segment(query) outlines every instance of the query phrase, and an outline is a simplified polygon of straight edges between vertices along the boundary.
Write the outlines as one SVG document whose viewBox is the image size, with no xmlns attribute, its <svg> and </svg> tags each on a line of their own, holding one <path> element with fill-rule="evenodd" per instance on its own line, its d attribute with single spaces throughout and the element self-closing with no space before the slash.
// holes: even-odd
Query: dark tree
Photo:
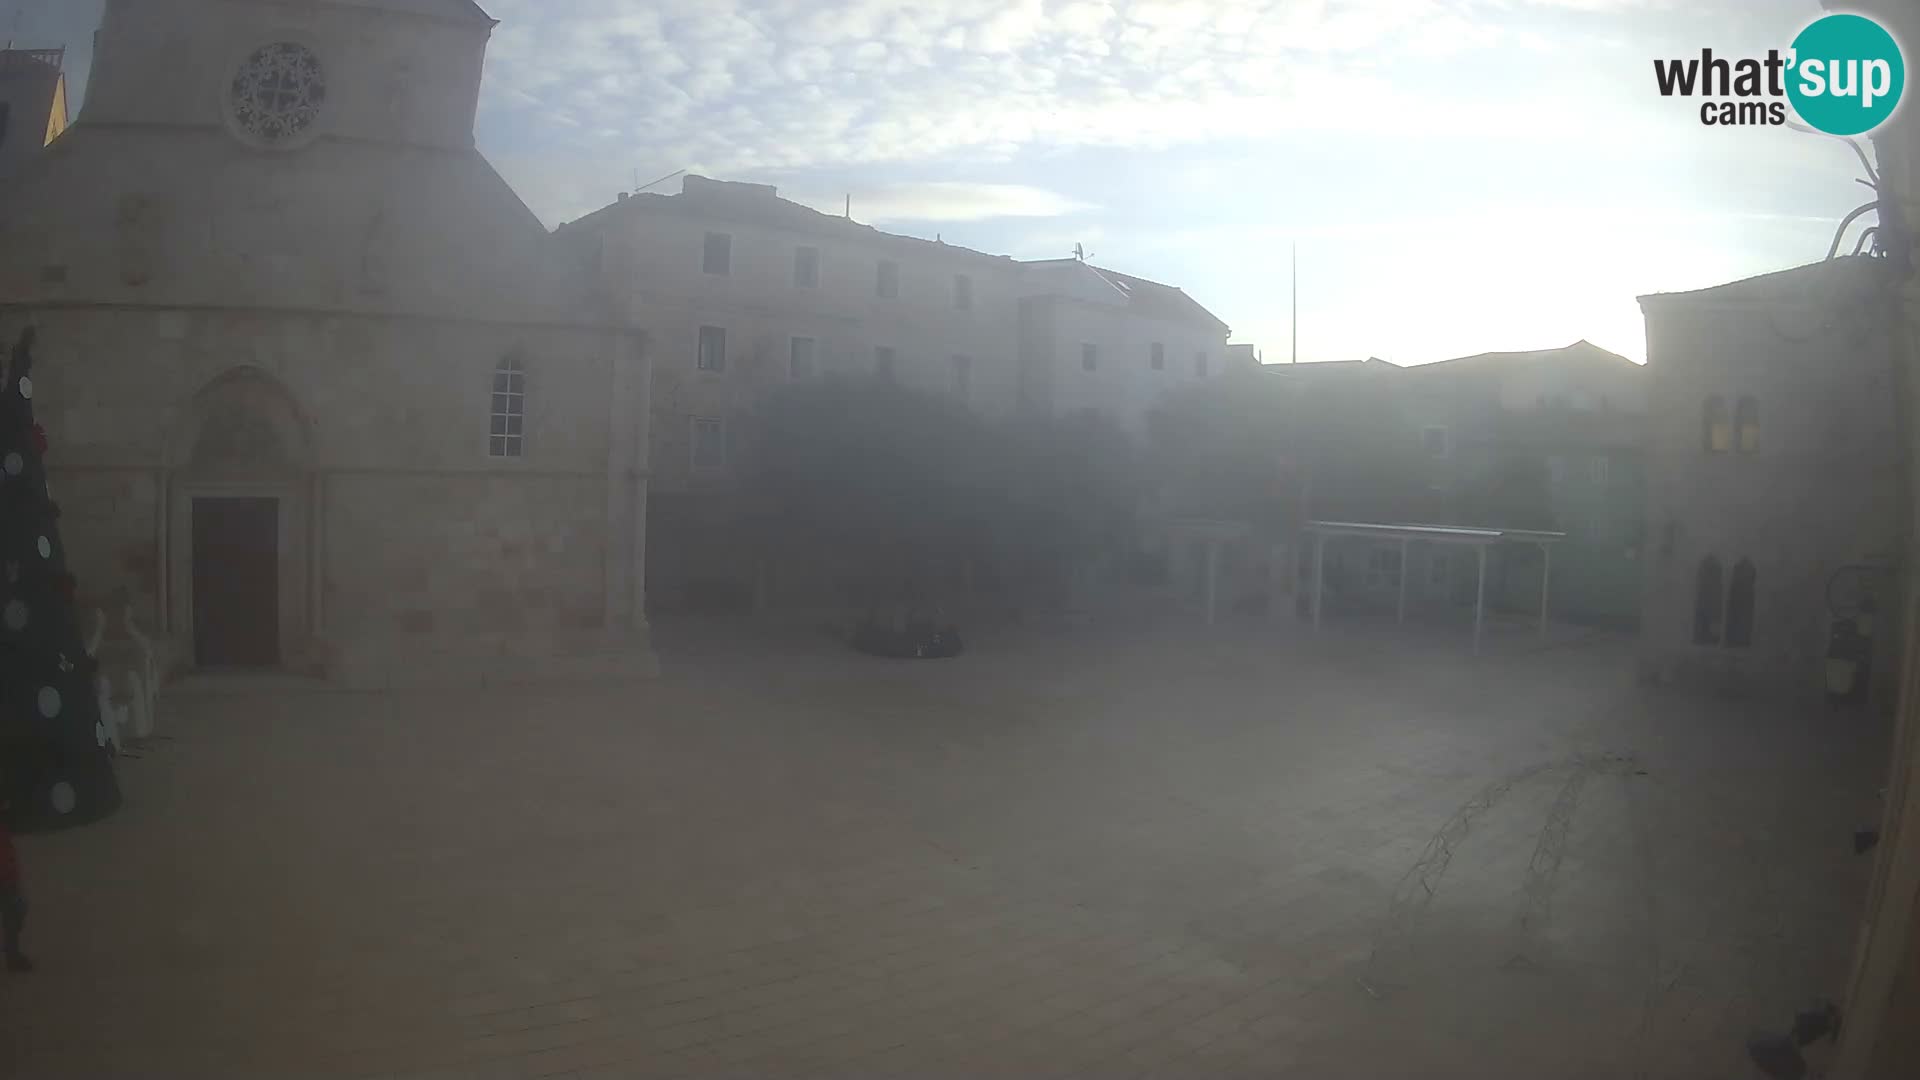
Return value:
<svg viewBox="0 0 1920 1080">
<path fill-rule="evenodd" d="M 1128 545 L 1133 539 L 1138 507 L 1145 488 L 1140 471 L 1141 454 L 1126 434 L 1110 420 L 1091 412 L 1055 417 L 1018 419 L 997 427 L 990 457 L 1001 499 L 990 504 L 995 568 L 1029 595 L 1057 595 L 1077 568 L 1085 568 Z"/>
<path fill-rule="evenodd" d="M 984 551 L 985 528 L 998 501 L 988 450 L 992 444 L 983 425 L 960 405 L 879 379 L 834 377 L 795 384 L 775 396 L 759 418 L 749 457 L 749 489 L 757 526 L 770 545 L 804 560 L 830 555 L 838 564 L 853 567 L 860 602 L 873 617 L 933 617 L 943 605 L 943 592 L 960 564 Z"/>
<path fill-rule="evenodd" d="M 1462 492 L 1459 509 L 1460 524 L 1503 528 L 1552 531 L 1556 526 L 1550 491 L 1548 465 L 1538 453 L 1524 452 L 1500 456 Z"/>
<path fill-rule="evenodd" d="M 1308 520 L 1406 521 L 1423 519 L 1433 511 L 1425 488 L 1416 430 L 1402 415 L 1389 389 L 1371 378 L 1325 379 L 1314 373 L 1260 371 L 1210 381 L 1171 400 L 1156 421 L 1151 442 L 1155 474 L 1163 505 L 1178 514 L 1239 520 L 1279 531 Z"/>
<path fill-rule="evenodd" d="M 1132 448 L 1123 432 L 1092 415 L 989 423 L 957 401 L 876 379 L 839 377 L 806 381 L 783 389 L 761 414 L 749 456 L 749 489 L 757 529 L 777 555 L 816 567 L 828 560 L 847 569 L 868 616 L 896 621 L 937 617 L 970 582 L 993 581 L 1032 597 L 1058 588 L 1071 570 L 1129 537 L 1137 495 Z"/>
<path fill-rule="evenodd" d="M 48 442 L 33 416 L 32 330 L 22 333 L 0 382 L 0 783 L 12 808 L 12 824 L 21 829 L 47 829 L 87 823 L 114 812 L 121 800 L 95 692 L 96 663 L 83 647 L 74 611 L 75 580 L 69 572 L 58 526 L 59 510 L 48 494 L 42 458 Z"/>
</svg>

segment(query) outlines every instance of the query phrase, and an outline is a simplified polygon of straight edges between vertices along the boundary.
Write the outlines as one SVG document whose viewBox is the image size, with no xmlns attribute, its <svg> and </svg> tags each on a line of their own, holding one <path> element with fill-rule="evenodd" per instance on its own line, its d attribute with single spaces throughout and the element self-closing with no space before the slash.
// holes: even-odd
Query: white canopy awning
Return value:
<svg viewBox="0 0 1920 1080">
<path fill-rule="evenodd" d="M 1487 549 L 1496 545 L 1518 543 L 1538 546 L 1543 554 L 1539 631 L 1546 634 L 1552 546 L 1568 537 L 1564 532 L 1461 526 L 1314 521 L 1303 528 L 1314 537 L 1312 610 L 1314 630 L 1319 631 L 1322 610 L 1324 553 L 1326 538 L 1341 536 L 1397 543 L 1400 551 L 1398 619 L 1404 623 L 1406 612 L 1406 552 L 1413 542 L 1472 546 L 1479 550 L 1473 641 L 1475 653 L 1480 652 L 1484 621 Z"/>
</svg>

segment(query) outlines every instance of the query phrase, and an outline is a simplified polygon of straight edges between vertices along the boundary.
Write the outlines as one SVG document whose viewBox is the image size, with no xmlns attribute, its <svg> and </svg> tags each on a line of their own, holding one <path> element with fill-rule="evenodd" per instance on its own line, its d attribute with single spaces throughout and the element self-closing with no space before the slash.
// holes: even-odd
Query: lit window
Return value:
<svg viewBox="0 0 1920 1080">
<path fill-rule="evenodd" d="M 697 367 L 701 371 L 720 372 L 725 371 L 726 357 L 726 336 L 724 328 L 709 326 L 699 327 L 698 340 Z"/>
<path fill-rule="evenodd" d="M 790 341 L 790 358 L 789 373 L 791 378 L 797 380 L 810 377 L 815 371 L 816 340 L 809 337 L 793 337 Z"/>
<path fill-rule="evenodd" d="M 1694 643 L 1706 645 L 1717 644 L 1720 640 L 1724 596 L 1722 567 L 1717 558 L 1708 555 L 1700 564 L 1697 570 L 1694 621 Z"/>
<path fill-rule="evenodd" d="M 1165 343 L 1155 342 L 1150 345 L 1150 357 L 1149 362 L 1151 370 L 1165 370 Z"/>
<path fill-rule="evenodd" d="M 874 370 L 881 378 L 891 380 L 896 372 L 896 348 L 889 346 L 876 346 L 875 351 Z"/>
<path fill-rule="evenodd" d="M 520 458 L 523 452 L 525 401 L 525 372 L 519 357 L 508 357 L 500 362 L 493 376 L 489 444 L 489 456 L 499 458 Z"/>
<path fill-rule="evenodd" d="M 891 260 L 881 260 L 877 265 L 876 294 L 882 298 L 895 299 L 898 294 L 898 264 Z"/>
<path fill-rule="evenodd" d="M 731 236 L 727 234 L 710 232 L 705 234 L 703 265 L 703 272 L 710 275 L 726 276 L 730 274 L 731 250 Z"/>
<path fill-rule="evenodd" d="M 1081 361 L 1083 370 L 1091 372 L 1098 368 L 1098 350 L 1096 345 L 1084 343 L 1081 347 Z"/>
<path fill-rule="evenodd" d="M 1737 401 L 1734 424 L 1737 447 L 1740 453 L 1749 454 L 1757 452 L 1758 447 L 1759 427 L 1757 400 L 1751 396 L 1742 396 Z"/>
<path fill-rule="evenodd" d="M 969 275 L 959 274 L 954 277 L 954 303 L 956 308 L 960 310 L 971 310 L 973 298 L 972 281 Z"/>
<path fill-rule="evenodd" d="M 1733 568 L 1727 601 L 1725 643 L 1728 648 L 1743 648 L 1751 645 L 1753 630 L 1757 573 L 1752 563 L 1744 558 Z"/>
<path fill-rule="evenodd" d="M 696 417 L 692 419 L 692 463 L 696 469 L 719 468 L 726 464 L 726 434 L 724 422 L 720 418 Z"/>
<path fill-rule="evenodd" d="M 970 357 L 963 355 L 953 355 L 951 360 L 954 393 L 964 400 L 969 394 L 972 361 Z"/>
<path fill-rule="evenodd" d="M 811 246 L 800 246 L 795 248 L 793 274 L 793 283 L 795 287 L 806 288 L 815 288 L 818 284 L 819 258 L 819 248 Z"/>
<path fill-rule="evenodd" d="M 1732 449 L 1732 431 L 1726 404 L 1723 398 L 1716 395 L 1707 399 L 1703 407 L 1703 422 L 1705 449 L 1712 453 L 1725 453 Z"/>
</svg>

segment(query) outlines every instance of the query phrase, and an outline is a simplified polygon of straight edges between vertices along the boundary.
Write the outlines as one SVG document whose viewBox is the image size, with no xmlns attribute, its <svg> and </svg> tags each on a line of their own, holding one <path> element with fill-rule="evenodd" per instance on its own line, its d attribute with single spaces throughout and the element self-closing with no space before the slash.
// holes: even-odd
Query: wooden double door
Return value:
<svg viewBox="0 0 1920 1080">
<path fill-rule="evenodd" d="M 195 663 L 200 668 L 270 668 L 280 664 L 280 500 L 273 497 L 197 497 L 192 500 L 191 589 Z"/>
</svg>

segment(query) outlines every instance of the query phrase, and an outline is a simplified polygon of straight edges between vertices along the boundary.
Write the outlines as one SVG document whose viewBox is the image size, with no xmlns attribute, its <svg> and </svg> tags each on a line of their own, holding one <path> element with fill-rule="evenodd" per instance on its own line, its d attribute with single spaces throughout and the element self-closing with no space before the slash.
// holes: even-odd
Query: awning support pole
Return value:
<svg viewBox="0 0 1920 1080">
<path fill-rule="evenodd" d="M 1539 621 L 1539 635 L 1544 639 L 1547 634 L 1548 626 L 1549 594 L 1551 574 L 1551 560 L 1552 546 L 1543 542 L 1540 546 L 1543 556 L 1543 566 L 1541 592 L 1541 603 Z"/>
<path fill-rule="evenodd" d="M 1206 573 L 1206 623 L 1210 627 L 1216 624 L 1217 577 L 1220 543 L 1216 538 L 1207 542 Z"/>
<path fill-rule="evenodd" d="M 1483 544 L 1478 546 L 1478 575 L 1474 626 L 1473 647 L 1475 655 L 1481 652 L 1484 615 L 1487 560 L 1487 547 Z"/>
<path fill-rule="evenodd" d="M 1398 575 L 1399 579 L 1398 614 L 1398 622 L 1404 624 L 1406 617 L 1407 583 L 1407 559 L 1410 540 L 1403 537 L 1400 543 Z"/>
<path fill-rule="evenodd" d="M 1316 532 L 1314 551 L 1314 584 L 1312 600 L 1313 630 L 1316 634 L 1320 631 L 1321 622 L 1324 568 L 1324 558 L 1325 534 Z"/>
</svg>

